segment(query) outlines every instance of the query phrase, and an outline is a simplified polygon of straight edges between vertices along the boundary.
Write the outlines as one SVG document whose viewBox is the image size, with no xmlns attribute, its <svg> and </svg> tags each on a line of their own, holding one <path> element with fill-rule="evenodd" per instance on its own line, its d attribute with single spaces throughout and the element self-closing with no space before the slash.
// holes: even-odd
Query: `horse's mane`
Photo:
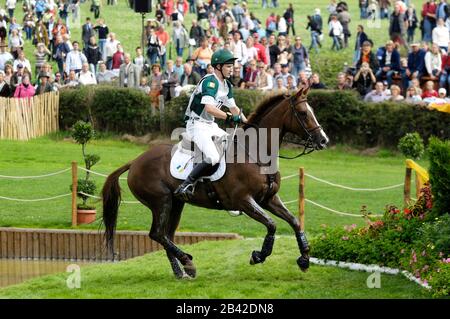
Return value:
<svg viewBox="0 0 450 319">
<path fill-rule="evenodd" d="M 264 99 L 249 116 L 247 124 L 258 124 L 267 111 L 268 110 L 278 104 L 281 100 L 285 98 L 284 92 L 280 94 L 274 95 Z"/>
</svg>

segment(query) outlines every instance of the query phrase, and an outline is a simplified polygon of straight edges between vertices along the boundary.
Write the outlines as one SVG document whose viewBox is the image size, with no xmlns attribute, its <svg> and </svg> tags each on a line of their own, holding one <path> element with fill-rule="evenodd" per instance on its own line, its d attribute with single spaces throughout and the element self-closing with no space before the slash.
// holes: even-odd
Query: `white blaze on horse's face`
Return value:
<svg viewBox="0 0 450 319">
<path fill-rule="evenodd" d="M 312 122 L 314 123 L 314 127 L 319 127 L 319 129 L 312 132 L 311 133 L 313 137 L 313 140 L 315 148 L 319 150 L 325 148 L 329 141 L 328 137 L 318 122 L 315 116 L 314 112 L 312 108 L 309 104 L 310 103 L 306 102 L 308 117 L 310 117 Z"/>
</svg>

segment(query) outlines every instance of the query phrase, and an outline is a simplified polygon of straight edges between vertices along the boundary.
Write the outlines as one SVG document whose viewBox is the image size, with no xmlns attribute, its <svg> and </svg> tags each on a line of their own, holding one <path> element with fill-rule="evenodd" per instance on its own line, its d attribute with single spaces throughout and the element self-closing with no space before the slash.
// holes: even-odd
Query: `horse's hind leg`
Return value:
<svg viewBox="0 0 450 319">
<path fill-rule="evenodd" d="M 265 225 L 267 229 L 267 233 L 265 237 L 261 251 L 253 251 L 251 256 L 250 263 L 251 264 L 263 263 L 268 256 L 271 255 L 274 243 L 274 236 L 276 231 L 276 227 L 275 223 L 256 202 L 251 196 L 247 200 L 243 201 L 241 208 L 247 215 Z"/>
<path fill-rule="evenodd" d="M 162 245 L 166 251 L 170 262 L 174 271 L 178 271 L 176 264 L 172 262 L 171 256 L 173 256 L 181 262 L 187 275 L 194 278 L 196 275 L 196 269 L 192 261 L 192 256 L 184 252 L 177 247 L 170 238 L 171 220 L 173 212 L 172 207 L 172 195 L 169 193 L 158 198 L 158 202 L 152 205 L 153 220 L 150 232 L 150 238 L 156 241 Z"/>
<path fill-rule="evenodd" d="M 184 202 L 173 199 L 172 206 L 172 210 L 170 218 L 169 227 L 169 234 L 168 234 L 170 241 L 174 242 L 175 233 L 177 229 L 181 216 L 182 211 L 184 206 Z M 179 279 L 184 277 L 185 275 L 183 271 L 180 267 L 179 263 L 176 257 L 168 250 L 166 250 L 166 253 L 173 270 L 175 277 Z"/>
<path fill-rule="evenodd" d="M 306 271 L 309 267 L 309 245 L 307 241 L 305 233 L 301 229 L 300 225 L 297 219 L 285 206 L 281 200 L 278 195 L 275 195 L 264 204 L 263 207 L 268 210 L 275 215 L 281 218 L 291 225 L 294 231 L 297 241 L 301 255 L 297 260 L 298 265 L 302 271 Z"/>
</svg>

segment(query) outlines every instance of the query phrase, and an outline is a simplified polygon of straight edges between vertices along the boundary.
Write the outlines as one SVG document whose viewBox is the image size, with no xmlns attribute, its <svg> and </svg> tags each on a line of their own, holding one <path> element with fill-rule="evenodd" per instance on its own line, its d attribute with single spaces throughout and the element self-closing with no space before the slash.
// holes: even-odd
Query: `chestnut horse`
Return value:
<svg viewBox="0 0 450 319">
<path fill-rule="evenodd" d="M 119 184 L 119 176 L 128 171 L 128 186 L 135 197 L 152 211 L 153 219 L 149 237 L 159 243 L 164 247 L 174 273 L 177 278 L 196 276 L 196 269 L 192 261 L 193 257 L 180 249 L 174 243 L 174 237 L 185 202 L 174 197 L 173 192 L 181 182 L 171 176 L 169 167 L 173 145 L 168 144 L 155 146 L 127 164 L 119 168 L 109 175 L 102 190 L 103 204 L 103 222 L 105 226 L 105 237 L 107 246 L 114 256 L 114 239 L 119 205 L 121 201 L 121 192 Z M 309 247 L 306 237 L 299 224 L 298 220 L 285 206 L 277 194 L 280 187 L 280 173 L 266 174 L 261 171 L 260 162 L 246 162 L 244 163 L 227 163 L 226 173 L 221 179 L 210 183 L 221 202 L 221 209 L 240 211 L 267 227 L 267 231 L 261 250 L 251 252 L 250 264 L 262 263 L 272 252 L 276 227 L 275 223 L 265 211 L 266 210 L 286 221 L 294 230 L 301 256 L 296 261 L 302 272 L 309 268 Z M 298 136 L 313 150 L 319 150 L 326 147 L 328 139 L 315 117 L 313 110 L 307 102 L 308 88 L 302 88 L 291 96 L 281 94 L 272 97 L 260 104 L 249 117 L 244 129 L 251 127 L 272 130 L 279 130 L 279 141 L 287 131 Z M 209 190 L 204 183 L 197 183 L 194 196 L 189 203 L 197 206 L 215 209 L 218 205 L 208 194 Z M 271 142 L 267 139 L 266 144 L 270 154 Z M 180 262 L 184 270 L 180 266 Z"/>
</svg>

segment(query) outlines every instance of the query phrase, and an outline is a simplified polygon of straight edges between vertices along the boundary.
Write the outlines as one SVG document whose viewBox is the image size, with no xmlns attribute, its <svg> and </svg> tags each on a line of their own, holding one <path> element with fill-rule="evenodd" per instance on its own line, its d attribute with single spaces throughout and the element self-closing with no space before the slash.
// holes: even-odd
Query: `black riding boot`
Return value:
<svg viewBox="0 0 450 319">
<path fill-rule="evenodd" d="M 194 194 L 194 184 L 199 178 L 203 176 L 207 176 L 213 167 L 210 163 L 205 162 L 201 162 L 195 166 L 185 181 L 182 182 L 175 191 L 174 194 L 179 199 L 186 201 L 190 200 Z"/>
</svg>

